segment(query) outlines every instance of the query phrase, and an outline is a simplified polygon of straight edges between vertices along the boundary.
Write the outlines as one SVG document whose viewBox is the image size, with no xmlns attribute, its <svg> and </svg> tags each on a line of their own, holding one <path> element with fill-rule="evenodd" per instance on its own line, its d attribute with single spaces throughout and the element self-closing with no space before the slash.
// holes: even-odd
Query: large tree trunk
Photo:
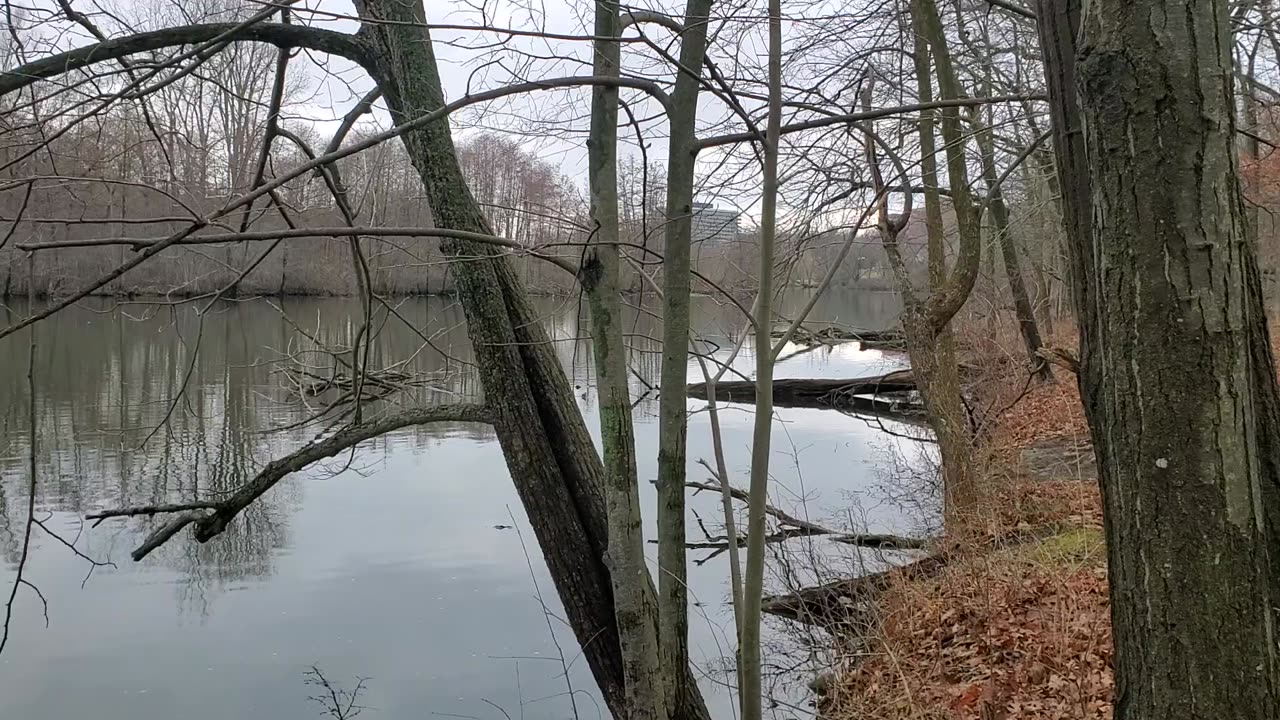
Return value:
<svg viewBox="0 0 1280 720">
<path fill-rule="evenodd" d="M 1039 10 L 1081 339 L 1081 389 L 1099 463 L 1111 583 L 1117 719 L 1275 718 L 1280 707 L 1275 619 L 1276 545 L 1267 541 L 1275 530 L 1277 395 L 1254 252 L 1246 238 L 1235 148 L 1229 23 L 1225 4 L 1208 0 L 1138 0 L 1091 3 L 1076 67 L 1074 42 L 1080 10 L 1076 0 L 1045 0 Z"/>
<path fill-rule="evenodd" d="M 451 268 L 466 315 L 487 402 L 496 409 L 495 429 L 512 477 L 544 555 L 570 623 L 611 711 L 618 717 L 627 717 L 622 665 L 609 572 L 605 560 L 608 544 L 603 467 L 593 446 L 564 372 L 510 262 L 492 245 L 452 239 L 441 246 L 453 263 Z M 360 34 L 375 48 L 372 72 L 382 88 L 397 123 L 443 106 L 439 76 L 422 5 L 395 0 L 361 0 L 356 6 L 362 18 L 392 21 L 366 23 Z M 462 176 L 447 122 L 437 122 L 405 134 L 402 139 L 423 182 L 435 222 L 444 227 L 486 233 L 490 231 Z M 684 683 L 676 713 L 687 718 L 709 717 L 689 668 L 683 668 Z M 643 581 L 647 596 L 653 593 L 647 574 Z"/>
</svg>

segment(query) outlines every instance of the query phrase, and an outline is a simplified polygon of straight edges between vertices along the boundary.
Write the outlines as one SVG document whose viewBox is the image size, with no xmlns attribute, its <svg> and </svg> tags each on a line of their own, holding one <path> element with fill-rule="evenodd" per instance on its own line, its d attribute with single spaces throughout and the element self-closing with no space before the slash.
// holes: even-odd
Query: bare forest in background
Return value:
<svg viewBox="0 0 1280 720">
<path fill-rule="evenodd" d="M 26 191 L 0 193 L 0 297 L 61 297 L 109 271 L 139 250 L 251 188 L 271 100 L 275 48 L 265 43 L 234 43 L 206 61 L 203 68 L 148 93 L 145 104 L 120 102 L 72 123 L 75 100 L 60 94 L 33 104 L 11 96 L 0 99 L 0 182 L 21 181 Z M 525 246 L 572 258 L 591 231 L 585 182 L 564 172 L 559 154 L 538 152 L 540 140 L 478 127 L 459 133 L 458 158 L 471 190 L 496 234 Z M 95 292 L 106 295 L 195 296 L 231 287 L 230 295 L 356 295 L 359 289 L 345 237 L 287 237 L 262 258 L 259 243 L 240 241 L 194 247 L 172 246 L 148 262 L 147 272 L 125 274 Z M 779 270 L 785 286 L 816 287 L 831 266 L 839 265 L 830 286 L 892 290 L 895 283 L 878 233 L 864 226 L 844 262 L 838 262 L 849 228 L 830 217 L 840 179 L 821 179 L 788 191 L 796 219 L 779 230 Z M 394 228 L 432 227 L 432 212 L 402 142 L 398 138 L 337 162 L 351 193 L 356 226 Z M 1062 234 L 1052 202 L 1047 154 L 1041 161 L 1004 182 L 1038 309 L 1064 310 Z M 661 162 L 628 155 L 618 162 L 619 229 L 631 260 L 621 268 L 624 291 L 644 292 L 637 267 L 661 278 L 666 169 Z M 385 296 L 448 293 L 455 291 L 437 236 L 366 236 L 372 290 Z M 277 192 L 291 219 L 268 205 L 207 230 L 211 233 L 270 232 L 293 222 L 299 229 L 340 227 L 344 220 L 319 175 L 308 174 L 285 183 Z M 741 231 L 733 241 L 694 241 L 695 291 L 749 293 L 756 285 L 759 227 L 749 211 L 741 213 Z M 329 130 L 301 112 L 320 95 L 311 78 L 294 64 L 281 103 L 280 128 L 319 150 Z M 511 258 L 532 293 L 573 293 L 573 283 L 560 272 L 521 252 Z M 925 271 L 925 223 L 918 212 L 898 238 L 906 265 L 921 278 Z M 264 178 L 283 176 L 308 160 L 298 143 L 279 143 L 264 169 Z M 699 196 L 733 198 L 735 186 L 759 180 L 714 173 L 699 180 Z M 1002 281 L 990 235 L 983 279 L 992 290 Z M 386 126 L 366 119 L 349 133 L 347 144 L 357 143 Z M 0 36 L 0 70 L 16 65 L 12 35 Z M 205 3 L 205 19 L 236 18 L 236 10 L 217 1 Z M 99 239 L 104 247 L 22 248 Z M 1010 153 L 1037 128 L 1014 128 Z M 174 23 L 183 18 L 158 17 L 139 25 Z M 954 245 L 955 224 L 948 211 L 947 238 Z"/>
</svg>

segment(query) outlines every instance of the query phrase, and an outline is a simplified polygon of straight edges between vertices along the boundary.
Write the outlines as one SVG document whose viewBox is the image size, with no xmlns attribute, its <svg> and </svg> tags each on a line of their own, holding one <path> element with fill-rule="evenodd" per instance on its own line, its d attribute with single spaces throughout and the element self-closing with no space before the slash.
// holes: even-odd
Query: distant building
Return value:
<svg viewBox="0 0 1280 720">
<path fill-rule="evenodd" d="M 712 203 L 694 202 L 693 209 L 691 235 L 692 243 L 726 243 L 736 241 L 739 235 L 739 213 L 733 210 L 716 208 Z"/>
</svg>

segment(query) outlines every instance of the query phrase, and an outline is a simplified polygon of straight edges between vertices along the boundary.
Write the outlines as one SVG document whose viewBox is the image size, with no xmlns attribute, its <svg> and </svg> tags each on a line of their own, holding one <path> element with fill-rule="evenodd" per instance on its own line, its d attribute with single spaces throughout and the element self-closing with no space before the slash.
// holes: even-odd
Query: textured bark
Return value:
<svg viewBox="0 0 1280 720">
<path fill-rule="evenodd" d="M 666 699 L 658 659 L 655 607 L 645 592 L 650 581 L 646 564 L 622 316 L 622 303 L 619 273 L 619 222 L 616 162 L 618 110 L 618 88 L 600 85 L 593 88 L 589 140 L 589 178 L 593 245 L 586 250 L 579 276 L 590 310 L 605 477 L 605 493 L 608 518 L 608 556 L 621 649 L 628 720 L 667 720 Z M 594 75 L 614 78 L 619 72 L 619 45 L 610 39 L 619 35 L 619 6 L 609 0 L 600 0 L 595 7 Z"/>
<path fill-rule="evenodd" d="M 666 219 L 663 253 L 663 350 L 660 379 L 658 472 L 657 477 L 659 643 L 662 665 L 667 675 L 666 690 L 669 706 L 675 708 L 674 699 L 686 691 L 682 686 L 685 673 L 676 669 L 689 666 L 685 488 L 687 469 L 687 403 L 684 389 L 687 381 L 691 268 L 690 261 L 691 226 L 695 162 L 698 149 L 695 134 L 699 81 L 705 55 L 707 28 L 711 0 L 689 0 L 682 32 L 678 72 L 669 110 L 670 138 L 668 148 Z"/>
<path fill-rule="evenodd" d="M 1082 47 L 1073 47 L 1080 8 L 1074 0 L 1045 0 L 1038 15 L 1045 55 L 1081 343 L 1081 390 L 1098 457 L 1108 547 L 1115 654 L 1116 719 L 1274 718 L 1280 707 L 1274 608 L 1277 604 L 1274 535 L 1276 461 L 1276 391 L 1254 250 L 1247 240 L 1235 149 L 1230 42 L 1226 5 L 1208 0 L 1132 0 L 1126 3 L 1092 2 L 1085 17 Z"/>
<path fill-rule="evenodd" d="M 458 238 L 441 246 L 453 262 L 452 269 L 466 315 L 487 402 L 495 409 L 493 421 L 508 467 L 545 557 L 571 625 L 611 711 L 618 717 L 628 717 L 610 574 L 605 562 L 608 544 L 603 469 L 576 405 L 571 387 L 511 265 L 493 246 Z M 364 0 L 356 4 L 361 17 L 394 22 L 366 24 L 361 33 L 372 47 L 370 70 L 380 84 L 397 123 L 443 106 L 438 72 L 422 6 L 393 0 Z M 451 228 L 491 234 L 462 177 L 447 122 L 437 122 L 407 133 L 402 138 L 421 176 L 437 223 Z M 676 711 L 681 717 L 706 718 L 708 714 L 688 667 Z M 643 579 L 646 594 L 653 593 L 648 577 Z"/>
<path fill-rule="evenodd" d="M 1050 111 L 1056 172 L 1051 188 L 1059 195 L 1068 248 L 1069 282 L 1080 326 L 1096 324 L 1091 280 L 1087 271 L 1093 264 L 1093 249 L 1090 243 L 1091 205 L 1089 176 L 1076 85 L 1076 37 L 1080 24 L 1081 0 L 1041 0 L 1037 14 L 1037 22 L 1050 98 Z M 1080 351 L 1082 359 L 1090 354 L 1089 338 L 1082 331 Z M 1096 377 L 1086 384 L 1082 378 L 1081 391 L 1097 386 Z"/>
</svg>

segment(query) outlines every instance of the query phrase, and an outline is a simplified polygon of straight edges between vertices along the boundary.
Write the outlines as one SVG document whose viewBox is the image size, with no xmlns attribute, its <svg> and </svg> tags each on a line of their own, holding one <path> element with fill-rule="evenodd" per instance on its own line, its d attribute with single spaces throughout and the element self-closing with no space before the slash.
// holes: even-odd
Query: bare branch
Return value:
<svg viewBox="0 0 1280 720">
<path fill-rule="evenodd" d="M 972 107 L 989 104 L 1032 101 L 1042 101 L 1046 99 L 1045 95 L 1035 94 L 1031 95 L 1006 95 L 976 98 L 958 98 L 884 108 L 861 112 L 835 115 L 784 125 L 780 129 L 780 135 L 843 124 L 849 124 L 886 117 L 909 114 L 923 110 L 945 108 Z M 699 149 L 752 141 L 757 139 L 753 133 L 743 132 L 710 137 L 700 140 L 698 144 Z"/>
<path fill-rule="evenodd" d="M 199 542 L 206 542 L 221 533 L 238 514 L 285 477 L 323 459 L 332 457 L 361 443 L 401 428 L 438 422 L 490 422 L 489 410 L 483 405 L 461 403 L 441 406 L 413 409 L 347 428 L 323 440 L 314 442 L 268 464 L 251 480 L 224 500 L 207 503 L 192 503 L 107 510 L 88 516 L 92 518 L 118 517 L 178 511 L 184 512 L 154 532 L 131 554 L 135 561 L 141 560 L 188 524 L 195 523 L 194 535 Z"/>
</svg>

